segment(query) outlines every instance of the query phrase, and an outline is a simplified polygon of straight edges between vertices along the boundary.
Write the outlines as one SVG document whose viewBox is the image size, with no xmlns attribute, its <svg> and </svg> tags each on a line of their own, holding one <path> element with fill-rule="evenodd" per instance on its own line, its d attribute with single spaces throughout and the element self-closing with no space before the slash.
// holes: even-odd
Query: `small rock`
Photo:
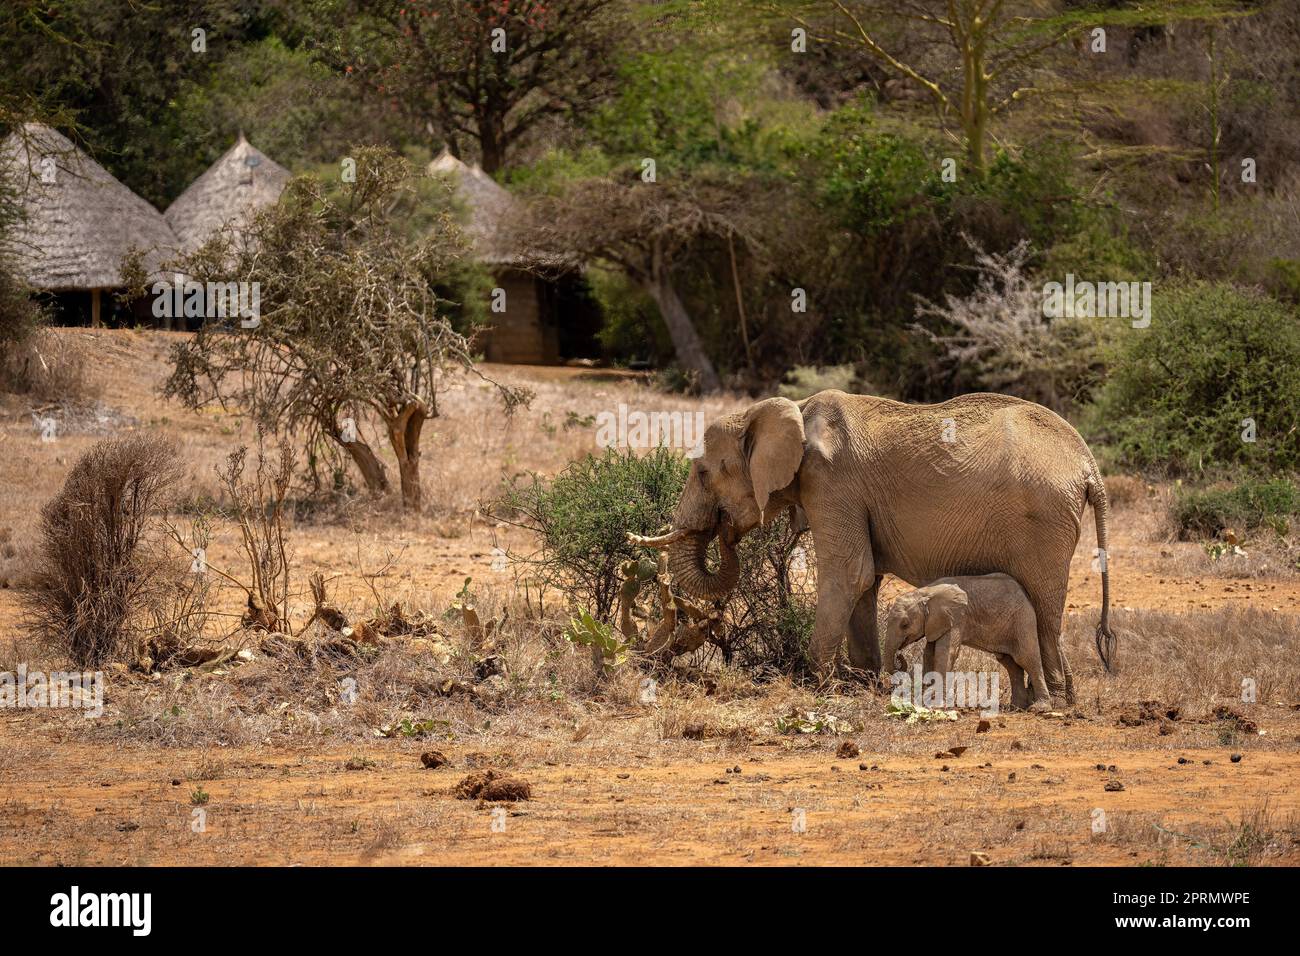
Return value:
<svg viewBox="0 0 1300 956">
<path fill-rule="evenodd" d="M 970 865 L 974 867 L 985 867 L 993 865 L 991 859 L 987 854 L 982 852 L 972 851 L 970 855 Z"/>
<path fill-rule="evenodd" d="M 987 733 L 991 728 L 991 722 L 986 719 L 981 719 L 978 723 L 976 729 L 976 733 Z"/>
<path fill-rule="evenodd" d="M 1108 792 L 1118 792 L 1125 790 L 1124 784 L 1119 781 L 1112 780 L 1107 782 L 1104 786 L 1104 790 Z"/>
<path fill-rule="evenodd" d="M 1230 756 L 1231 763 L 1239 763 L 1243 759 L 1243 755 L 1239 753 L 1235 753 Z"/>
</svg>

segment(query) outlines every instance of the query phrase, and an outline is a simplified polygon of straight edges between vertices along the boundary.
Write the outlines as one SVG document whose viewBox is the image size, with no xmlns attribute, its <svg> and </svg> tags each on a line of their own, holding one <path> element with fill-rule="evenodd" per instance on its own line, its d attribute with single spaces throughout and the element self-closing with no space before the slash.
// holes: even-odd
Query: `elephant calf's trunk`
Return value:
<svg viewBox="0 0 1300 956">
<path fill-rule="evenodd" d="M 739 564 L 734 545 L 729 543 L 725 534 L 719 537 L 720 567 L 716 573 L 709 573 L 705 562 L 706 550 L 713 535 L 707 532 L 690 532 L 669 547 L 669 569 L 675 582 L 688 594 L 704 600 L 718 600 L 734 589 L 739 579 Z"/>
</svg>

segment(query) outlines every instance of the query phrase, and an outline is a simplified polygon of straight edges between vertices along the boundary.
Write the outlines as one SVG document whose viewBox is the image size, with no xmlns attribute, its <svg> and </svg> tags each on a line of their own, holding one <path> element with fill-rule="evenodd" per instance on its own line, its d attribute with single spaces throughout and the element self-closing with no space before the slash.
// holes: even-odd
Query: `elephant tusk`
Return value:
<svg viewBox="0 0 1300 956">
<path fill-rule="evenodd" d="M 626 531 L 627 540 L 632 544 L 656 549 L 664 549 L 687 536 L 690 532 L 685 529 L 678 529 L 663 535 L 657 536 L 643 536 L 634 534 Z"/>
</svg>

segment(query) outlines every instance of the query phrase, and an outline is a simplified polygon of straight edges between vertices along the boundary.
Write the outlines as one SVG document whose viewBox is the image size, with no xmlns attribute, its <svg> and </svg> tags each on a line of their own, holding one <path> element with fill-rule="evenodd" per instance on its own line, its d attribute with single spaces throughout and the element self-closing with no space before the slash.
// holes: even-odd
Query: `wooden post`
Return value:
<svg viewBox="0 0 1300 956">
<path fill-rule="evenodd" d="M 101 328 L 101 290 L 97 288 L 92 290 L 91 295 L 91 324 L 93 328 Z"/>
</svg>

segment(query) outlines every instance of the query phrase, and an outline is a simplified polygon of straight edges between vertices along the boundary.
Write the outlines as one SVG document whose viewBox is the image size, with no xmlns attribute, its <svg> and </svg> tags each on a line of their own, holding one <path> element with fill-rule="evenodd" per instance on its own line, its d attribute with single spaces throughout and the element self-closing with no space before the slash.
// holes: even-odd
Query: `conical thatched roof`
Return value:
<svg viewBox="0 0 1300 956">
<path fill-rule="evenodd" d="M 516 200 L 506 189 L 497 183 L 476 164 L 471 167 L 445 150 L 428 165 L 428 174 L 449 179 L 455 190 L 458 201 L 464 207 L 466 220 L 463 224 L 481 261 L 493 265 L 523 265 L 536 259 L 512 247 L 508 237 L 511 218 L 516 208 Z"/>
<path fill-rule="evenodd" d="M 290 172 L 267 157 L 248 142 L 241 133 L 236 143 L 184 191 L 166 210 L 166 220 L 176 234 L 185 252 L 193 251 L 212 233 L 228 223 L 241 224 L 257 209 L 275 203 L 291 177 Z"/>
<path fill-rule="evenodd" d="M 163 216 L 57 131 L 36 123 L 12 132 L 0 145 L 0 163 L 13 173 L 26 216 L 14 229 L 17 265 L 24 278 L 35 288 L 54 290 L 112 289 L 120 285 L 122 257 L 133 247 L 145 251 L 145 268 L 153 275 L 163 259 L 173 253 L 177 241 Z"/>
</svg>

